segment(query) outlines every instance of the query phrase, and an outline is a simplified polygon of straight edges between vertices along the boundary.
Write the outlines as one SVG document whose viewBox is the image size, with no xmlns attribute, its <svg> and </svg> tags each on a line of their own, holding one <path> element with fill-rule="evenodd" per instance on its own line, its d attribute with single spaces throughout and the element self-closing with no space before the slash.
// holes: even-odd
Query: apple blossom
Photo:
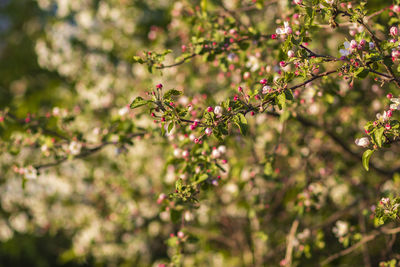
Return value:
<svg viewBox="0 0 400 267">
<path fill-rule="evenodd" d="M 28 167 L 23 169 L 23 173 L 25 178 L 29 180 L 36 179 L 38 174 L 36 169 L 32 166 L 28 166 Z"/>
<path fill-rule="evenodd" d="M 81 152 L 82 144 L 76 141 L 72 141 L 69 145 L 68 148 L 71 155 L 77 155 Z"/>
<path fill-rule="evenodd" d="M 394 37 L 398 35 L 398 28 L 394 26 L 393 25 L 390 29 L 390 34 Z"/>
<path fill-rule="evenodd" d="M 395 110 L 400 110 L 400 98 L 391 98 L 390 101 L 394 103 L 392 104 L 390 104 L 390 109 Z"/>
<path fill-rule="evenodd" d="M 358 146 L 364 147 L 368 147 L 370 143 L 369 138 L 365 137 L 361 138 L 357 138 L 355 141 L 355 144 Z"/>
<path fill-rule="evenodd" d="M 222 114 L 222 107 L 220 106 L 215 106 L 214 111 L 214 113 L 218 116 L 216 117 L 220 117 Z"/>
<path fill-rule="evenodd" d="M 376 118 L 381 121 L 385 122 L 389 119 L 388 115 L 386 111 L 384 111 L 383 114 L 378 113 L 376 114 Z"/>
<path fill-rule="evenodd" d="M 280 35 L 284 35 L 293 33 L 292 32 L 292 28 L 289 25 L 289 23 L 285 21 L 284 23 L 284 27 L 279 27 L 281 28 L 276 29 L 276 33 Z"/>
<path fill-rule="evenodd" d="M 350 55 L 352 52 L 350 45 L 351 44 L 347 41 L 343 43 L 344 47 L 344 49 L 340 49 L 339 51 L 341 55 L 345 57 Z"/>
</svg>

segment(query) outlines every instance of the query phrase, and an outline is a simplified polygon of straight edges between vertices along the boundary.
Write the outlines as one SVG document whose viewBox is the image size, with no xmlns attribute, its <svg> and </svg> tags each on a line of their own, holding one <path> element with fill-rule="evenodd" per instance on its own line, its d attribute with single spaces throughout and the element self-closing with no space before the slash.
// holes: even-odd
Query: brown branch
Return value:
<svg viewBox="0 0 400 267">
<path fill-rule="evenodd" d="M 294 242 L 296 232 L 299 224 L 299 220 L 297 219 L 295 219 L 292 224 L 289 234 L 287 238 L 287 242 L 285 258 L 285 266 L 292 266 L 292 258 Z"/>
<path fill-rule="evenodd" d="M 360 25 L 364 27 L 364 28 L 370 36 L 376 48 L 381 55 L 383 55 L 382 49 L 381 49 L 380 45 L 381 41 L 373 32 L 370 28 L 363 20 L 364 19 L 358 19 L 357 22 Z M 393 80 L 400 89 L 400 81 L 396 76 L 394 72 L 390 66 L 388 66 L 383 60 L 383 64 L 385 68 L 390 74 L 392 76 Z M 337 11 L 344 16 L 351 18 L 352 17 L 351 14 L 346 11 Z"/>
<path fill-rule="evenodd" d="M 342 140 L 344 139 L 339 136 L 333 131 L 329 129 L 324 125 L 320 125 L 313 120 L 309 120 L 305 118 L 300 115 L 296 114 L 296 115 L 291 117 L 291 119 L 294 119 L 301 123 L 304 126 L 316 129 L 321 131 L 333 141 L 341 147 L 343 151 L 344 151 L 350 156 L 357 160 L 360 160 L 363 154 L 353 151 L 347 143 Z M 370 168 L 375 171 L 381 174 L 391 178 L 394 173 L 400 171 L 400 167 L 395 169 L 390 170 L 386 170 L 379 167 L 374 164 L 375 163 L 370 162 Z M 268 115 L 271 115 L 276 117 L 281 116 L 275 112 L 267 112 Z"/>
<path fill-rule="evenodd" d="M 18 118 L 18 117 L 11 113 L 7 112 L 5 115 L 5 116 L 14 121 L 18 123 L 19 125 L 24 126 L 30 127 L 35 129 L 39 129 L 45 134 L 55 137 L 65 140 L 69 141 L 70 139 L 67 137 L 55 131 L 39 125 L 38 122 L 26 122 L 22 119 Z"/>
<path fill-rule="evenodd" d="M 306 85 L 311 82 L 315 80 L 329 75 L 337 72 L 337 70 L 330 70 L 332 71 L 328 71 L 315 75 L 311 78 L 302 83 L 289 88 L 289 90 L 293 90 Z"/>
<path fill-rule="evenodd" d="M 182 60 L 170 65 L 167 65 L 157 66 L 156 69 L 162 69 L 174 67 L 180 65 L 184 63 L 188 60 L 192 58 L 193 58 L 199 54 L 194 53 L 190 55 L 182 59 Z"/>
<path fill-rule="evenodd" d="M 318 54 L 314 52 L 308 48 L 301 44 L 300 47 L 307 51 L 310 55 L 309 55 L 310 57 L 325 58 L 323 59 L 327 62 L 334 61 L 339 61 L 340 59 L 333 56 L 328 55 L 324 55 Z"/>
<path fill-rule="evenodd" d="M 74 156 L 74 159 L 80 158 L 84 158 L 91 155 L 109 145 L 116 145 L 120 143 L 118 142 L 104 142 L 94 147 L 89 149 L 85 149 L 80 153 L 78 155 Z M 37 171 L 51 167 L 53 167 L 61 164 L 69 159 L 69 156 L 65 156 L 52 162 L 42 164 L 34 165 L 33 166 Z M 127 138 L 131 139 L 135 137 L 142 136 L 146 133 L 133 133 Z"/>
</svg>

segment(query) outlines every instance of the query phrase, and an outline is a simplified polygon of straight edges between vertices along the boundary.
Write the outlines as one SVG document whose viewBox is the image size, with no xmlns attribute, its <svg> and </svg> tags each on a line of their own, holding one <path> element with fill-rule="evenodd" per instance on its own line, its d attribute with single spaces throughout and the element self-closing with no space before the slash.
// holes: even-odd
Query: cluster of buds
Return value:
<svg viewBox="0 0 400 267">
<path fill-rule="evenodd" d="M 200 121 L 196 120 L 190 125 L 190 130 L 192 130 L 192 131 L 196 129 L 199 124 L 199 122 Z"/>
</svg>

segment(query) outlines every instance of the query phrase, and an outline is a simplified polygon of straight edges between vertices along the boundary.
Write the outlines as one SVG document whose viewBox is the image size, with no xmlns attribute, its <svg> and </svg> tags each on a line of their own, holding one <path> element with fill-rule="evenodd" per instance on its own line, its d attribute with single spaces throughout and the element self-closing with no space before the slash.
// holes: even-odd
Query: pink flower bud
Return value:
<svg viewBox="0 0 400 267">
<path fill-rule="evenodd" d="M 289 50 L 288 53 L 287 52 L 289 58 L 291 58 L 295 56 L 295 54 L 293 50 Z"/>
<path fill-rule="evenodd" d="M 209 137 L 212 133 L 212 129 L 210 128 L 206 128 L 205 131 L 205 132 Z"/>
<path fill-rule="evenodd" d="M 385 96 L 389 99 L 393 98 L 393 95 L 390 93 L 389 93 Z"/>
<path fill-rule="evenodd" d="M 213 112 L 213 107 L 209 106 L 207 109 L 207 112 Z"/>
<path fill-rule="evenodd" d="M 394 37 L 398 35 L 398 28 L 394 26 L 390 28 L 390 35 L 392 35 Z"/>
<path fill-rule="evenodd" d="M 294 3 L 298 5 L 301 5 L 302 4 L 302 0 L 294 0 Z"/>
<path fill-rule="evenodd" d="M 238 92 L 243 92 L 243 88 L 239 86 L 238 88 Z"/>
<path fill-rule="evenodd" d="M 161 89 L 163 88 L 163 86 L 160 82 L 160 84 L 158 84 L 157 83 L 156 88 Z"/>
<path fill-rule="evenodd" d="M 391 129 L 391 126 L 388 122 L 385 126 L 386 129 L 389 130 Z"/>
<path fill-rule="evenodd" d="M 264 85 L 268 82 L 267 81 L 266 79 L 262 79 L 261 81 L 260 79 L 260 84 Z"/>
<path fill-rule="evenodd" d="M 271 39 L 276 39 L 277 38 L 277 34 L 272 34 L 271 37 Z"/>
<path fill-rule="evenodd" d="M 350 43 L 350 48 L 353 49 L 357 49 L 358 47 L 358 45 L 356 41 L 354 40 L 353 39 Z"/>
</svg>

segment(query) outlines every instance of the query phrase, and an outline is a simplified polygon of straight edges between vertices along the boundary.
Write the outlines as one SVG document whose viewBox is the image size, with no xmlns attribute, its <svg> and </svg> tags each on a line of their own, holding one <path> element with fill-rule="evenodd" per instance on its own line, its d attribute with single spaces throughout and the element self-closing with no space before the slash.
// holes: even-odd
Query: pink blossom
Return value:
<svg viewBox="0 0 400 267">
<path fill-rule="evenodd" d="M 394 26 L 390 28 L 390 34 L 394 37 L 398 35 L 398 28 Z"/>
</svg>

